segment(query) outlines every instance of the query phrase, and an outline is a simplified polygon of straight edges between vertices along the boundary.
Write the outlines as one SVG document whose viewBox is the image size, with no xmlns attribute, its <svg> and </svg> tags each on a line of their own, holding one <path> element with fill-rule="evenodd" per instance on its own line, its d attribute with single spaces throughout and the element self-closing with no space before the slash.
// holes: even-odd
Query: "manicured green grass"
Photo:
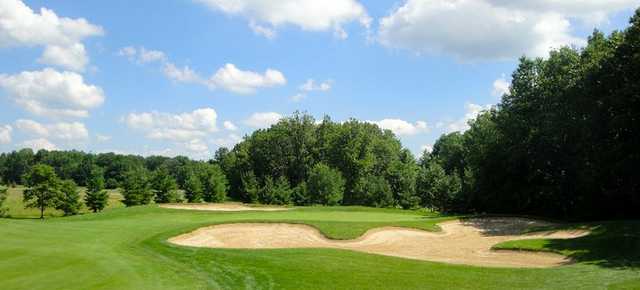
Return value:
<svg viewBox="0 0 640 290">
<path fill-rule="evenodd" d="M 0 289 L 271 289 L 556 289 L 640 288 L 640 269 L 634 266 L 619 267 L 605 263 L 594 263 L 585 258 L 578 264 L 549 269 L 518 269 L 473 267 L 412 260 L 333 249 L 232 250 L 181 247 L 166 243 L 167 238 L 207 225 L 222 223 L 252 221 L 305 223 L 315 226 L 329 237 L 343 239 L 356 237 L 371 227 L 386 226 L 407 226 L 436 231 L 436 222 L 446 219 L 425 212 L 349 207 L 325 208 L 321 207 L 297 208 L 289 211 L 228 213 L 163 209 L 152 205 L 143 207 L 109 209 L 102 213 L 44 219 L 0 219 Z M 585 242 L 566 243 L 566 250 L 582 251 L 585 247 L 598 254 L 603 249 L 620 248 L 620 241 L 605 247 L 608 233 L 604 232 L 598 247 L 590 248 L 593 244 Z M 611 222 L 600 226 L 615 229 L 629 226 L 626 230 L 638 231 L 637 222 Z"/>
</svg>

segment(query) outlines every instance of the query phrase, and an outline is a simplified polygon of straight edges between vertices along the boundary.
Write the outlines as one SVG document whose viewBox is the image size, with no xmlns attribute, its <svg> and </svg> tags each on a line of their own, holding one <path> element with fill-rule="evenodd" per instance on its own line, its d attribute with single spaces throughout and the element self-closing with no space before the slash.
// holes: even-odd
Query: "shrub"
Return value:
<svg viewBox="0 0 640 290">
<path fill-rule="evenodd" d="M 311 203 L 327 205 L 337 205 L 343 200 L 345 182 L 340 173 L 340 172 L 322 163 L 317 163 L 311 170 L 307 185 Z"/>
</svg>

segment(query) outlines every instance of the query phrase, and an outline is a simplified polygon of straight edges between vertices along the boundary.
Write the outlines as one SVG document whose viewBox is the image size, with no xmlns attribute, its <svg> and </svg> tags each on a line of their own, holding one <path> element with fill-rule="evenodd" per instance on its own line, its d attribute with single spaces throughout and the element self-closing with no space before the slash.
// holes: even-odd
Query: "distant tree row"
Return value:
<svg viewBox="0 0 640 290">
<path fill-rule="evenodd" d="M 421 200 L 416 194 L 415 186 L 418 168 L 414 156 L 406 149 L 402 148 L 401 143 L 391 131 L 381 129 L 374 124 L 352 120 L 342 123 L 333 122 L 326 116 L 319 124 L 309 115 L 297 112 L 267 129 L 259 130 L 248 136 L 231 150 L 223 149 L 217 151 L 214 162 L 220 165 L 229 181 L 230 193 L 233 198 L 247 202 L 257 202 L 271 204 L 287 204 L 308 205 L 313 204 L 336 205 L 365 205 L 383 207 L 399 206 L 405 208 L 417 207 Z"/>
</svg>

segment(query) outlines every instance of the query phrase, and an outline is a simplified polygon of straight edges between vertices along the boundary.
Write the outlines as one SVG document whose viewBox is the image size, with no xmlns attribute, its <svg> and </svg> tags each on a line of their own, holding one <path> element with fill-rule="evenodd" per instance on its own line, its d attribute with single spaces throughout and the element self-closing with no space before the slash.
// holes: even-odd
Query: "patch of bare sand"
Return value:
<svg viewBox="0 0 640 290">
<path fill-rule="evenodd" d="M 288 210 L 288 208 L 280 207 L 258 207 L 248 206 L 244 204 L 238 203 L 209 203 L 197 204 L 163 204 L 159 205 L 160 207 L 174 209 L 196 210 L 207 211 L 222 211 L 226 212 L 239 211 L 279 211 Z"/>
<path fill-rule="evenodd" d="M 460 264 L 496 267 L 535 267 L 539 268 L 563 265 L 571 262 L 569 258 L 558 254 L 522 251 L 491 251 L 492 246 L 503 241 L 529 239 L 569 239 L 587 235 L 589 231 L 581 230 L 541 232 L 517 235 L 532 226 L 545 226 L 551 224 L 532 220 L 516 218 L 489 218 L 445 222 L 440 224 L 443 231 L 438 233 L 406 228 L 387 227 L 372 229 L 357 239 L 344 241 L 328 239 L 315 228 L 306 225 L 275 223 L 247 223 L 225 224 L 206 227 L 169 239 L 169 242 L 180 245 L 198 247 L 246 249 L 311 248 L 330 248 L 345 249 L 369 253 L 415 259 Z"/>
</svg>

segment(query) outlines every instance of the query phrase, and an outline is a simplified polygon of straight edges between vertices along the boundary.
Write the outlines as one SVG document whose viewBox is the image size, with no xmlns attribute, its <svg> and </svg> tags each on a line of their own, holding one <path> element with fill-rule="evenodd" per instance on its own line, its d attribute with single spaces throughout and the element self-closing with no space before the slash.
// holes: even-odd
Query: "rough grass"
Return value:
<svg viewBox="0 0 640 290">
<path fill-rule="evenodd" d="M 631 231 L 637 236 L 638 222 L 613 222 L 588 225 L 609 229 L 585 241 L 565 242 L 555 250 L 569 254 L 587 251 L 612 264 L 588 260 L 593 256 L 586 255 L 578 264 L 549 269 L 524 269 L 486 268 L 419 261 L 332 249 L 227 250 L 183 247 L 166 243 L 167 238 L 207 225 L 221 223 L 251 221 L 307 223 L 318 228 L 329 237 L 342 239 L 353 238 L 370 228 L 381 226 L 408 226 L 437 231 L 435 224 L 443 218 L 422 212 L 354 207 L 325 208 L 321 207 L 299 208 L 287 211 L 225 213 L 163 209 L 152 205 L 132 208 L 113 208 L 101 213 L 41 220 L 33 219 L 0 219 L 0 289 L 237 289 L 242 288 L 275 289 L 563 289 L 640 288 L 640 271 L 633 263 L 624 267 L 613 266 L 621 256 L 608 254 L 635 250 L 637 240 L 631 236 L 629 240 L 616 234 Z M 537 250 L 550 248 L 549 242 L 542 241 L 532 245 L 518 245 Z M 637 262 L 637 254 L 628 256 Z M 613 237 L 613 243 L 607 243 L 608 237 Z"/>
</svg>

